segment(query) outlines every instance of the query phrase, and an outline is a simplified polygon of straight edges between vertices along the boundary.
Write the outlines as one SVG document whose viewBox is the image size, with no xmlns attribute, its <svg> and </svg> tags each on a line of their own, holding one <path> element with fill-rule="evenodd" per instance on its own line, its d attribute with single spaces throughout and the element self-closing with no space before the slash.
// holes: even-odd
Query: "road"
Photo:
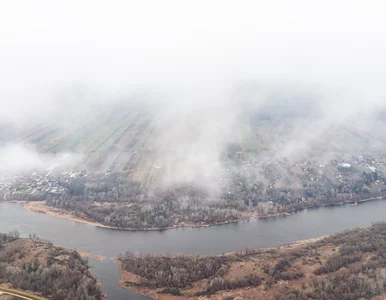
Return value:
<svg viewBox="0 0 386 300">
<path fill-rule="evenodd" d="M 15 296 L 22 299 L 33 300 L 34 300 L 34 299 L 27 297 L 19 295 L 14 293 L 8 292 L 4 292 L 0 290 L 0 296 L 2 295 L 6 295 Z"/>
</svg>

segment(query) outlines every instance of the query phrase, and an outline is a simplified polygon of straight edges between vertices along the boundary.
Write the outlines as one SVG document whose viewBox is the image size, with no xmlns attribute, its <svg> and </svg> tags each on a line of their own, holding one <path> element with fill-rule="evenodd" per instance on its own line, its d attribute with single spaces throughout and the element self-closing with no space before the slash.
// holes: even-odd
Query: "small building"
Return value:
<svg viewBox="0 0 386 300">
<path fill-rule="evenodd" d="M 351 164 L 347 163 L 342 163 L 338 165 L 341 165 L 339 166 L 347 169 L 351 167 Z"/>
</svg>

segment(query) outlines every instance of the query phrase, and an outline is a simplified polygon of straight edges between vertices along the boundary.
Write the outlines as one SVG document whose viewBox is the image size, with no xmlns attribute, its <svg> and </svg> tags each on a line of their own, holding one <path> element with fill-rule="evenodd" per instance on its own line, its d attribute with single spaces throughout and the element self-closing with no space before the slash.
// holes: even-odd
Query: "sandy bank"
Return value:
<svg viewBox="0 0 386 300">
<path fill-rule="evenodd" d="M 94 254 L 87 252 L 79 252 L 79 254 L 83 257 L 87 257 L 97 259 L 101 261 L 105 260 L 106 258 L 105 256 Z"/>
<path fill-rule="evenodd" d="M 70 220 L 81 223 L 88 224 L 94 226 L 108 228 L 117 229 L 119 228 L 115 228 L 104 225 L 100 223 L 91 221 L 75 216 L 72 214 L 63 210 L 62 210 L 45 205 L 45 201 L 31 201 L 29 202 L 24 202 L 24 207 L 29 211 L 42 214 L 46 214 L 60 218 L 62 218 Z"/>
</svg>

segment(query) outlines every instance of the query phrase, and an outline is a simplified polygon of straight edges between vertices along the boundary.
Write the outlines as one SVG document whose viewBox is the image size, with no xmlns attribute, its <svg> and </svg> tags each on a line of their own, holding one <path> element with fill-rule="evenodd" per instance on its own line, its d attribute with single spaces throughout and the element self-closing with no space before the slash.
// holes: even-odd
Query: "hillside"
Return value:
<svg viewBox="0 0 386 300">
<path fill-rule="evenodd" d="M 81 258 L 78 252 L 71 250 L 67 250 L 42 241 L 38 238 L 30 239 L 19 239 L 17 233 L 11 233 L 7 234 L 0 234 L 0 284 L 7 284 L 9 287 L 20 290 L 29 291 L 37 295 L 41 295 L 50 299 L 87 300 L 98 300 L 102 299 L 102 295 L 99 282 L 91 275 L 87 261 Z"/>
</svg>

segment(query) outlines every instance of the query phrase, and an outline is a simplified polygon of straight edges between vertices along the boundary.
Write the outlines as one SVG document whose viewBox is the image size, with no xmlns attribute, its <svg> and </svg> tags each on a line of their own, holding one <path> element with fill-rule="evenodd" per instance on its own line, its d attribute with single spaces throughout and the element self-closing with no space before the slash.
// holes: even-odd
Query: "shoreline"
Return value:
<svg viewBox="0 0 386 300">
<path fill-rule="evenodd" d="M 138 282 L 142 278 L 139 276 L 124 270 L 121 263 L 117 257 L 114 257 L 110 259 L 112 259 L 116 265 L 118 269 L 118 271 L 121 277 L 121 279 L 117 282 L 120 287 L 133 293 L 143 296 L 151 297 L 154 298 L 154 293 L 156 293 L 156 290 L 149 289 L 143 290 L 138 289 L 134 286 L 129 287 L 125 285 L 125 281 L 129 280 L 129 278 L 131 282 Z"/>
<path fill-rule="evenodd" d="M 129 281 L 133 283 L 139 283 L 142 278 L 142 277 L 133 273 L 124 270 L 118 258 L 114 257 L 112 259 L 116 265 L 121 276 L 121 279 L 117 282 L 120 287 L 133 293 L 141 296 L 150 297 L 153 299 L 158 299 L 160 295 L 161 296 L 168 297 L 168 295 L 162 295 L 158 294 L 158 291 L 162 290 L 162 288 L 156 288 L 154 289 L 146 287 L 139 288 L 134 285 L 127 286 L 124 282 Z M 189 299 L 183 296 L 182 296 L 181 300 L 184 299 Z M 169 299 L 167 298 L 160 298 L 163 299 Z"/>
<path fill-rule="evenodd" d="M 118 263 L 118 259 L 113 257 L 112 259 L 117 266 L 119 271 L 121 275 L 121 280 L 118 281 L 119 286 L 134 293 L 149 296 L 154 296 L 154 290 L 140 288 L 134 285 L 133 286 L 127 285 L 125 283 L 124 277 L 122 273 L 122 269 Z M 279 246 L 280 249 L 295 249 L 300 246 L 316 242 L 325 238 L 329 237 L 331 235 L 326 235 L 318 237 L 301 240 L 287 242 L 284 244 Z M 5 201 L 8 202 L 15 202 L 23 205 L 26 209 L 30 210 L 32 205 L 32 212 L 39 213 L 47 213 L 44 211 L 39 211 L 39 207 L 40 209 L 44 202 L 45 201 L 37 202 L 15 201 Z M 318 206 L 306 207 L 300 210 L 321 207 L 342 205 L 348 203 L 352 203 L 356 202 L 359 203 L 385 199 L 385 198 L 380 196 L 378 197 L 374 197 L 353 201 L 344 201 L 339 203 L 335 203 L 330 205 L 324 205 Z M 252 250 L 268 251 L 271 249 L 277 249 L 277 247 L 270 247 L 268 248 L 253 248 Z M 224 253 L 224 255 L 233 255 L 241 250 L 237 250 L 239 251 Z M 84 223 L 88 221 L 86 221 L 82 220 L 79 222 Z M 136 276 L 137 275 L 129 273 L 128 275 Z M 75 217 L 67 213 L 71 218 Z M 209 225 L 205 227 L 212 226 L 216 226 L 214 225 Z M 284 213 L 290 215 L 288 212 Z M 255 217 L 251 217 L 247 219 L 254 218 Z M 271 215 L 265 217 L 271 217 Z M 62 218 L 64 216 L 58 216 Z M 123 270 L 124 271 L 128 273 L 127 271 Z"/>
<path fill-rule="evenodd" d="M 95 254 L 87 252 L 79 252 L 80 256 L 84 257 L 98 259 L 96 260 L 102 261 L 106 259 L 108 257 L 101 255 Z"/>
<path fill-rule="evenodd" d="M 123 228 L 110 226 L 100 223 L 81 218 L 73 215 L 69 212 L 47 206 L 44 201 L 31 201 L 16 200 L 12 201 L 5 201 L 11 203 L 15 203 L 22 204 L 26 210 L 36 213 L 45 214 L 60 218 L 65 219 L 71 220 L 75 222 L 91 225 L 97 227 L 116 230 L 129 231 L 160 231 L 184 227 L 197 228 L 215 226 L 234 223 L 245 220 L 250 219 L 249 217 L 237 220 L 229 221 L 222 222 L 214 224 L 177 224 L 169 227 L 161 228 L 153 227 L 155 228 Z"/>
<path fill-rule="evenodd" d="M 250 296 L 245 298 L 256 299 L 265 299 L 267 287 L 271 290 L 273 284 L 275 284 L 269 298 L 274 300 L 279 293 L 285 295 L 290 288 L 295 289 L 304 284 L 306 288 L 311 281 L 323 280 L 327 275 L 323 272 L 315 273 L 331 258 L 344 256 L 339 250 L 343 246 L 356 245 L 355 241 L 368 233 L 383 233 L 379 239 L 371 241 L 372 245 L 381 244 L 384 240 L 384 234 L 386 222 L 382 222 L 381 226 L 374 225 L 351 229 L 346 233 L 353 238 L 345 240 L 345 230 L 314 238 L 299 240 L 287 246 L 248 249 L 216 255 L 204 255 L 200 256 L 207 259 L 217 257 L 222 261 L 221 267 L 225 264 L 229 267 L 219 276 L 225 280 L 237 283 L 241 274 L 248 276 L 253 273 L 260 278 L 260 282 L 256 285 L 254 283 L 245 285 L 223 285 L 212 291 L 206 288 L 210 286 L 212 278 L 218 274 L 209 274 L 177 289 L 177 295 L 173 290 L 168 288 L 168 283 L 164 281 L 157 284 L 152 283 L 152 278 L 140 276 L 126 270 L 122 261 L 118 258 L 113 259 L 116 264 L 121 275 L 121 279 L 117 282 L 121 287 L 131 292 L 144 296 L 149 296 L 161 300 L 168 300 L 172 299 L 179 300 L 220 299 L 239 299 L 239 296 Z M 289 263 L 294 270 L 300 271 L 301 276 L 291 276 L 285 268 L 284 277 L 274 278 L 274 282 L 269 285 L 267 280 L 264 287 L 259 284 L 270 278 L 272 272 L 268 272 L 264 269 L 273 270 L 283 259 L 287 259 L 292 256 Z M 364 250 L 359 263 L 365 263 L 376 254 L 375 250 Z M 166 254 L 154 254 L 155 261 L 162 261 Z M 339 272 L 342 266 L 328 273 Z M 376 266 L 382 268 L 382 263 Z M 256 268 L 261 271 L 255 272 Z M 353 265 L 359 262 L 355 261 Z M 184 258 L 189 261 L 188 257 Z M 221 258 L 225 258 L 224 262 Z"/>
<path fill-rule="evenodd" d="M 321 205 L 316 205 L 295 209 L 291 209 L 285 212 L 277 213 L 276 214 L 262 215 L 251 214 L 237 220 L 226 221 L 212 224 L 185 224 L 183 223 L 163 228 L 125 228 L 115 227 L 92 221 L 76 216 L 69 212 L 47 206 L 44 201 L 11 200 L 5 202 L 22 204 L 24 208 L 31 212 L 50 215 L 58 218 L 67 219 L 76 222 L 91 225 L 97 227 L 115 230 L 132 231 L 160 231 L 185 227 L 190 228 L 201 228 L 236 223 L 243 221 L 247 221 L 251 219 L 262 219 L 274 217 L 291 216 L 291 213 L 308 209 L 322 207 L 337 206 L 352 203 L 361 203 L 383 199 L 386 197 L 380 196 L 376 197 L 372 197 L 358 200 L 348 200 L 336 203 Z"/>
<path fill-rule="evenodd" d="M 118 257 L 112 257 L 112 259 L 116 265 L 121 276 L 121 278 L 118 282 L 120 287 L 136 294 L 153 298 L 160 295 L 158 292 L 164 288 L 136 287 L 135 283 L 139 283 L 142 277 L 133 273 L 129 272 L 123 268 L 121 263 Z M 291 250 L 310 244 L 316 243 L 333 235 L 335 233 L 318 237 L 300 240 L 293 242 L 286 246 L 273 247 L 259 248 L 249 249 L 252 251 L 257 251 L 268 252 L 272 250 L 287 251 Z M 213 256 L 233 256 L 244 250 L 242 248 L 241 250 L 214 255 Z M 182 296 L 180 299 L 194 299 L 194 298 Z M 134 284 L 130 285 L 125 284 L 126 280 Z M 204 256 L 211 256 L 213 255 L 201 255 Z M 164 254 L 157 254 L 161 256 Z"/>
</svg>

